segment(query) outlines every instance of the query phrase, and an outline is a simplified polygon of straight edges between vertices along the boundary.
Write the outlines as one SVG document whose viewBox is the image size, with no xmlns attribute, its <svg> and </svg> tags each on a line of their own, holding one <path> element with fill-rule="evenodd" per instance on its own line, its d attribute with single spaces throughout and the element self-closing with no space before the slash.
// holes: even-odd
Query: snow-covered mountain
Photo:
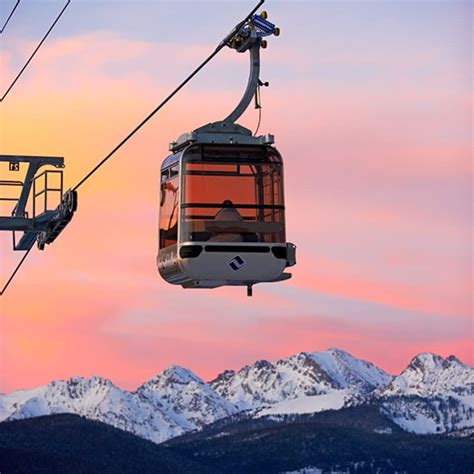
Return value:
<svg viewBox="0 0 474 474">
<path fill-rule="evenodd" d="M 155 442 L 161 442 L 172 437 L 194 430 L 236 412 L 234 406 L 217 394 L 203 381 L 189 371 L 177 366 L 171 366 L 161 374 L 150 380 L 133 392 L 128 392 L 120 389 L 107 380 L 97 377 L 86 379 L 77 377 L 64 381 L 54 381 L 45 386 L 30 390 L 12 392 L 8 395 L 0 395 L 0 421 L 18 419 L 44 415 L 63 413 L 71 413 L 80 415 L 109 424 Z"/>
<path fill-rule="evenodd" d="M 405 370 L 391 381 L 387 386 L 380 388 L 374 392 L 374 396 L 382 401 L 382 410 L 390 416 L 392 420 L 405 430 L 420 434 L 425 433 L 442 433 L 474 427 L 474 370 L 453 356 L 445 358 L 429 353 L 425 353 L 415 356 Z"/>
<path fill-rule="evenodd" d="M 215 421 L 246 411 L 248 415 L 256 417 L 310 413 L 358 404 L 376 404 L 383 413 L 405 430 L 417 433 L 442 433 L 474 427 L 474 369 L 464 364 L 453 356 L 444 359 L 432 354 L 419 354 L 399 376 L 393 377 L 370 363 L 356 358 L 338 348 L 321 352 L 303 352 L 275 362 L 258 361 L 237 371 L 226 371 L 207 384 L 189 370 L 173 365 L 132 392 L 121 390 L 110 381 L 99 377 L 83 378 L 78 377 L 63 381 L 54 381 L 43 387 L 0 395 L 0 421 L 63 413 L 72 413 L 103 422 L 158 443 L 190 431 L 198 430 Z"/>
<path fill-rule="evenodd" d="M 356 395 L 366 394 L 381 386 L 385 386 L 393 378 L 371 363 L 355 358 L 346 352 L 338 349 L 330 349 L 323 352 L 304 352 L 279 360 L 275 363 L 262 360 L 243 368 L 237 372 L 226 371 L 209 383 L 214 390 L 235 404 L 241 409 L 250 409 L 273 405 L 302 397 L 326 396 L 321 398 L 328 402 L 328 395 L 335 394 L 334 399 L 339 406 L 341 399 L 349 399 Z M 277 413 L 277 408 L 273 407 L 272 413 Z"/>
<path fill-rule="evenodd" d="M 392 381 L 385 387 L 380 390 L 380 394 L 385 396 L 402 395 L 414 395 L 425 397 L 440 395 L 472 395 L 474 392 L 474 372 L 472 368 L 464 364 L 454 356 L 443 358 L 437 355 L 429 353 L 423 353 L 414 357 L 405 370 L 398 376 L 394 377 Z"/>
<path fill-rule="evenodd" d="M 217 420 L 236 413 L 236 407 L 223 397 L 218 394 L 206 383 L 190 371 L 177 366 L 171 366 L 161 374 L 151 379 L 138 388 L 136 395 L 142 400 L 154 407 L 159 411 L 164 411 L 172 418 L 176 425 L 182 427 L 187 431 L 200 428 Z"/>
</svg>

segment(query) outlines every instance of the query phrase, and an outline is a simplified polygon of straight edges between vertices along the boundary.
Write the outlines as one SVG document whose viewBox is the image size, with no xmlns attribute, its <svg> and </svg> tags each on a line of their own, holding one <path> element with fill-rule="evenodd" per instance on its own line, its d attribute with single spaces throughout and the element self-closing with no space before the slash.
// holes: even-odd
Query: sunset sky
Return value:
<svg viewBox="0 0 474 474">
<path fill-rule="evenodd" d="M 207 381 L 226 368 L 237 369 L 258 359 L 278 359 L 294 353 L 338 347 L 398 374 L 416 353 L 427 351 L 446 356 L 452 354 L 473 365 L 472 284 L 472 2 L 448 1 L 266 1 L 265 8 L 283 33 L 262 52 L 262 79 L 271 85 L 262 91 L 263 111 L 260 133 L 273 133 L 285 161 L 287 238 L 297 245 L 297 263 L 290 282 L 256 285 L 253 298 L 246 298 L 244 289 L 186 290 L 166 284 L 156 271 L 159 166 L 167 155 L 168 143 L 182 133 L 225 117 L 242 95 L 248 75 L 248 57 L 226 48 L 104 167 L 80 189 L 78 213 L 57 241 L 42 252 L 34 249 L 11 287 L 0 300 L 0 392 L 33 387 L 61 377 L 100 375 L 129 390 L 173 363 L 185 366 Z M 72 1 L 59 23 L 0 108 L 0 153 L 65 156 L 65 187 L 73 186 L 213 50 L 222 38 L 256 4 L 251 1 Z M 0 96 L 10 83 L 64 5 L 66 0 L 22 0 L 0 39 Z M 22 256 L 11 250 L 11 234 L 0 234 L 0 286 Z M 250 108 L 240 123 L 254 130 L 258 120 L 257 112 Z M 0 25 L 6 18 L 16 0 L 0 0 Z M 7 179 L 6 168 L 0 168 L 0 179 Z"/>
</svg>

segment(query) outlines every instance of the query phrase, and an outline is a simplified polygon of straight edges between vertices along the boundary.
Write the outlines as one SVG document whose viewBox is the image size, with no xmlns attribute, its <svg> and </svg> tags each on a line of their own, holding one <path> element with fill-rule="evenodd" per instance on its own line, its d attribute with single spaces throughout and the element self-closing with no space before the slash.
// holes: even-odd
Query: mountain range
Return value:
<svg viewBox="0 0 474 474">
<path fill-rule="evenodd" d="M 242 419 L 282 421 L 299 416 L 331 410 L 339 410 L 355 407 L 370 407 L 394 423 L 384 428 L 388 434 L 396 429 L 417 434 L 435 434 L 452 433 L 460 436 L 474 430 L 474 370 L 453 356 L 443 358 L 434 354 L 425 353 L 415 356 L 399 376 L 391 376 L 371 363 L 358 359 L 338 348 L 320 352 L 304 352 L 273 362 L 260 360 L 237 371 L 227 370 L 207 383 L 187 369 L 174 365 L 144 383 L 134 391 L 121 390 L 109 380 L 98 377 L 85 378 L 75 377 L 65 381 L 53 381 L 44 386 L 29 390 L 22 390 L 0 395 L 0 421 L 21 420 L 40 416 L 69 413 L 105 423 L 156 443 L 160 443 L 191 432 L 197 432 L 217 422 Z"/>
</svg>

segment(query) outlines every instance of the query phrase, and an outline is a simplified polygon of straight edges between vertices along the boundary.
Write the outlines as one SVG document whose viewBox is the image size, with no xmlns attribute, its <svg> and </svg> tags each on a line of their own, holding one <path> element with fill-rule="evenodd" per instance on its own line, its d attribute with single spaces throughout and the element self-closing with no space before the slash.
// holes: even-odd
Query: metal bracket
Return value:
<svg viewBox="0 0 474 474">
<path fill-rule="evenodd" d="M 9 171 L 18 172 L 21 163 L 28 163 L 24 181 L 14 180 L 0 180 L 0 186 L 12 186 L 21 187 L 20 195 L 16 198 L 0 196 L 0 201 L 11 201 L 16 202 L 10 216 L 0 216 L 0 231 L 12 231 L 13 237 L 13 250 L 29 250 L 38 240 L 38 246 L 42 251 L 44 244 L 51 243 L 55 239 L 71 219 L 77 207 L 77 192 L 69 191 L 63 194 L 63 177 L 64 159 L 60 157 L 27 156 L 19 155 L 0 155 L 0 162 L 9 162 Z M 48 209 L 48 194 L 52 192 L 59 193 L 59 205 L 54 209 Z M 48 186 L 48 175 L 59 174 L 59 185 L 54 187 Z M 36 199 L 41 196 L 44 200 L 44 207 L 41 212 L 37 213 Z M 43 190 L 36 192 L 36 181 L 43 176 L 45 181 Z M 36 174 L 42 166 L 52 166 L 61 170 L 45 170 L 40 174 Z M 27 201 L 32 196 L 32 217 L 26 210 Z M 18 242 L 15 235 L 17 231 L 24 232 Z"/>
<path fill-rule="evenodd" d="M 258 41 L 249 49 L 250 55 L 250 72 L 246 90 L 240 101 L 236 107 L 222 122 L 234 123 L 241 117 L 249 105 L 257 90 L 259 84 L 260 62 L 260 45 Z"/>
<path fill-rule="evenodd" d="M 280 31 L 275 25 L 266 20 L 267 16 L 266 12 L 263 12 L 259 15 L 255 15 L 231 38 L 227 44 L 230 48 L 235 49 L 237 52 L 242 53 L 248 50 L 250 55 L 250 70 L 249 77 L 246 89 L 240 101 L 236 107 L 222 122 L 234 123 L 241 117 L 258 91 L 259 86 L 265 84 L 260 81 L 259 75 L 260 73 L 260 47 L 266 48 L 267 43 L 263 38 L 270 35 L 279 35 Z"/>
<path fill-rule="evenodd" d="M 223 120 L 205 125 L 193 131 L 181 135 L 176 141 L 171 143 L 169 148 L 171 152 L 176 152 L 193 143 L 209 143 L 253 145 L 270 145 L 274 143 L 274 137 L 269 134 L 264 136 L 252 137 L 253 132 L 235 123 L 245 111 L 261 86 L 268 86 L 267 82 L 262 82 L 259 77 L 260 69 L 260 48 L 266 48 L 266 42 L 263 38 L 270 35 L 278 36 L 281 32 L 275 25 L 266 20 L 267 16 L 266 12 L 254 15 L 247 21 L 236 26 L 218 46 L 227 46 L 241 53 L 249 51 L 250 61 L 250 72 L 246 89 L 240 101 L 232 112 Z"/>
</svg>

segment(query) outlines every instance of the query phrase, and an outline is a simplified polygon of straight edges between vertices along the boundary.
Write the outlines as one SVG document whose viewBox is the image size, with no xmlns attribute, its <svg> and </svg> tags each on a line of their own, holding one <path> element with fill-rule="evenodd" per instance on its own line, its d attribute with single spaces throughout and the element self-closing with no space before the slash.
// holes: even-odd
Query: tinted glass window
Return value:
<svg viewBox="0 0 474 474">
<path fill-rule="evenodd" d="M 161 188 L 160 193 L 160 211 L 159 228 L 160 248 L 164 248 L 177 243 L 178 218 L 179 212 L 179 177 L 178 172 L 174 173 L 169 169 L 162 172 Z"/>
<path fill-rule="evenodd" d="M 282 166 L 280 160 L 265 159 L 260 156 L 253 161 L 251 154 L 242 159 L 240 158 L 212 156 L 205 161 L 192 159 L 184 165 L 184 194 L 181 208 L 182 230 L 181 241 L 262 242 L 285 242 L 282 178 Z"/>
</svg>

